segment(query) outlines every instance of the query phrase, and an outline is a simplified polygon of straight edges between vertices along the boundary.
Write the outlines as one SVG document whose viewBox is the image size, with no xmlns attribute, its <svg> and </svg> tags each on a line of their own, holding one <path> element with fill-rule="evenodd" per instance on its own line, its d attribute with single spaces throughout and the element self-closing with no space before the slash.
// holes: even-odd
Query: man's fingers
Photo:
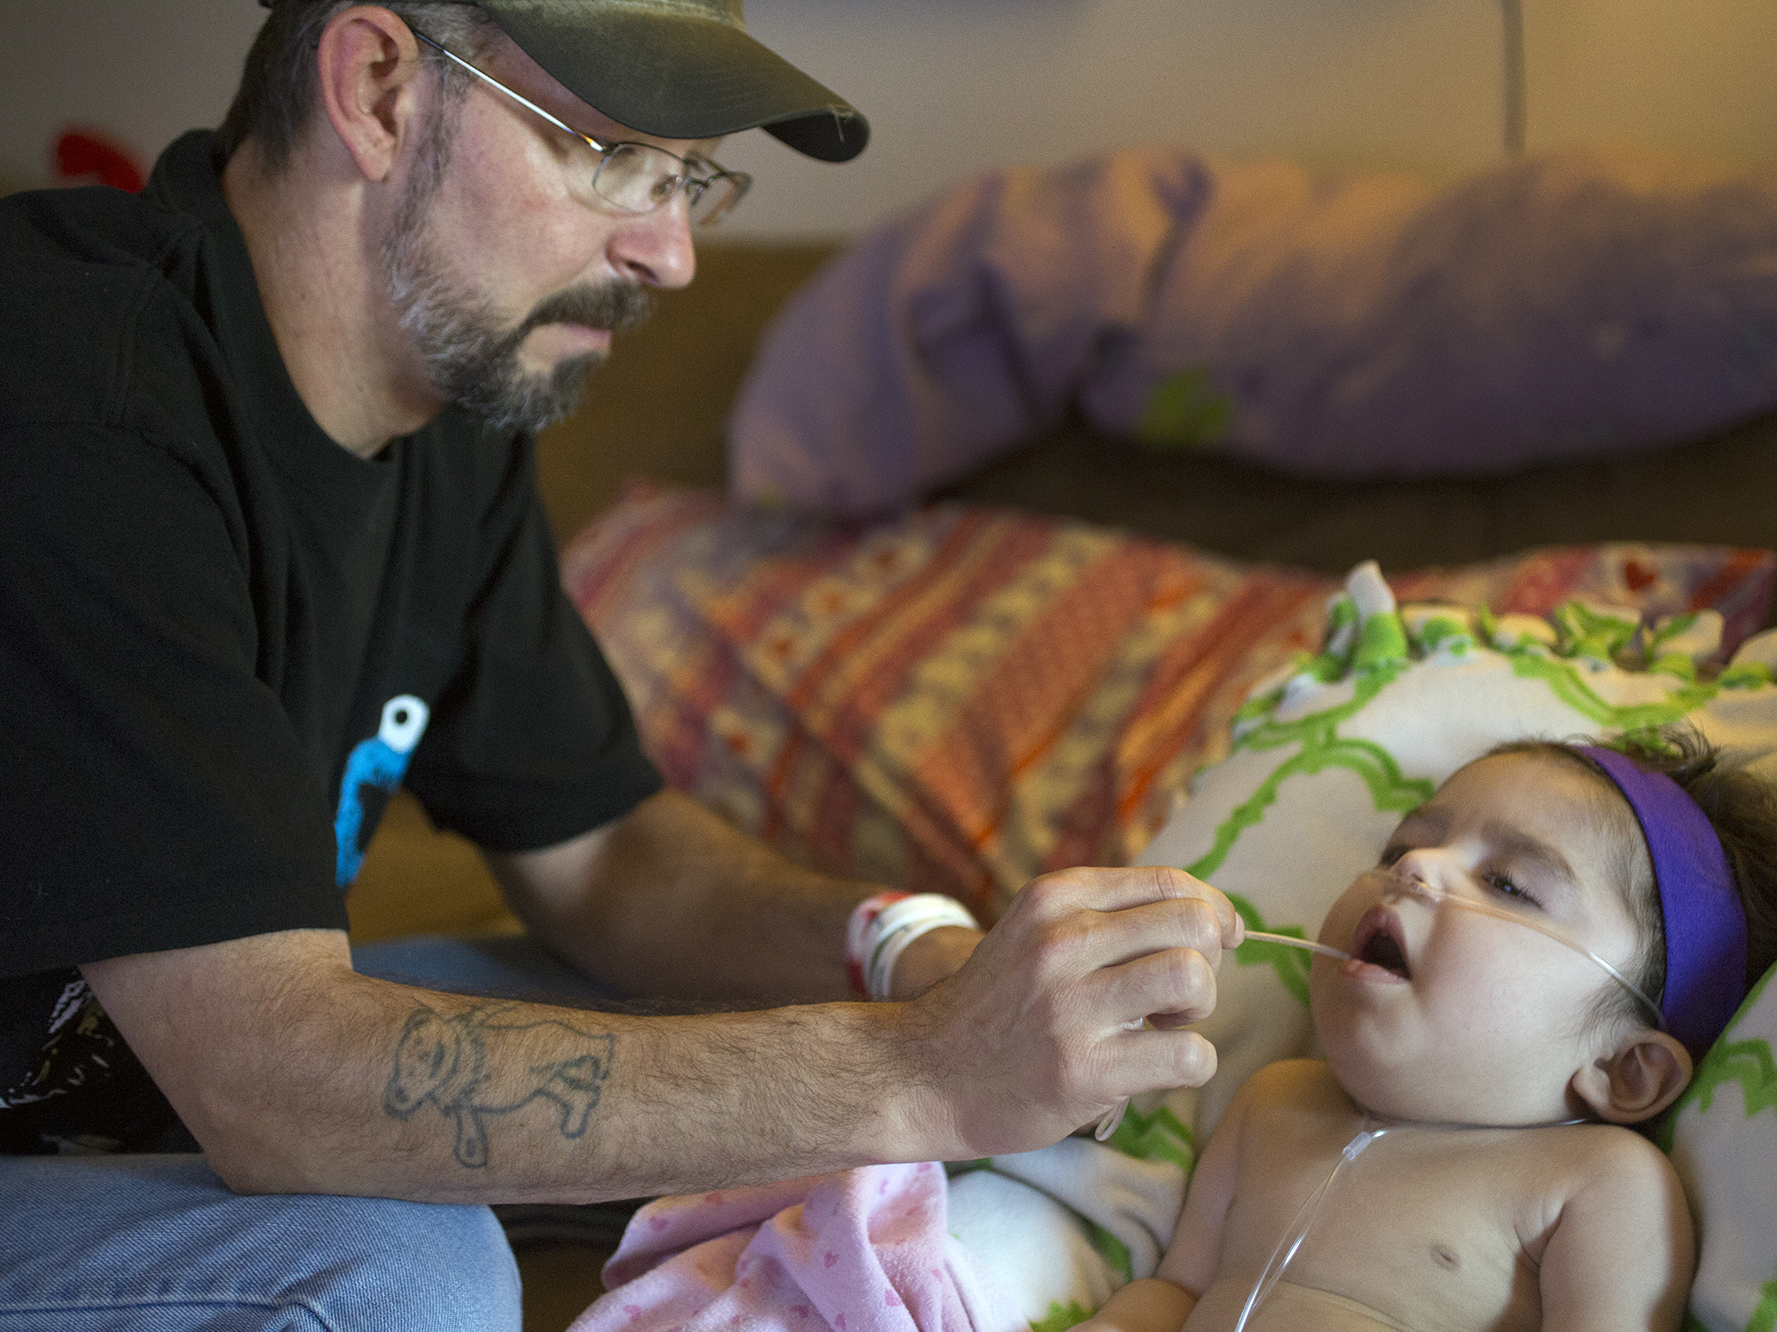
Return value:
<svg viewBox="0 0 1777 1332">
<path fill-rule="evenodd" d="M 1116 966 L 1154 952 L 1177 948 L 1190 949 L 1202 954 L 1215 967 L 1228 946 L 1222 921 L 1212 902 L 1194 896 L 1154 902 L 1094 915 L 1089 937 L 1095 966 Z"/>
<path fill-rule="evenodd" d="M 1198 950 L 1180 947 L 1149 953 L 1113 967 L 1102 968 L 1093 979 L 1105 987 L 1102 997 L 1104 1015 L 1113 1023 L 1123 1024 L 1163 1014 L 1169 1027 L 1176 1027 L 1202 1020 L 1214 1010 L 1217 992 L 1215 972 L 1209 960 Z"/>
<path fill-rule="evenodd" d="M 1158 1012 L 1147 1015 L 1146 1020 L 1159 1030 L 1174 1030 L 1183 1028 L 1191 1025 L 1201 1019 L 1196 1016 L 1173 1012 Z"/>
<path fill-rule="evenodd" d="M 1117 1095 L 1134 1095 L 1180 1087 L 1198 1087 L 1210 1080 L 1217 1068 L 1217 1056 L 1214 1046 L 1196 1031 L 1150 1029 L 1121 1033 L 1109 1038 L 1107 1084 L 1117 1090 Z"/>
<path fill-rule="evenodd" d="M 1193 901 L 1205 904 L 1212 910 L 1224 948 L 1236 946 L 1243 932 L 1239 916 L 1228 898 L 1209 884 L 1171 866 L 1142 866 L 1125 868 L 1086 868 L 1056 872 L 1025 886 L 1014 900 L 1014 906 L 1028 894 L 1033 896 L 1032 905 L 1040 914 L 1081 908 L 1112 915 L 1149 906 Z"/>
</svg>

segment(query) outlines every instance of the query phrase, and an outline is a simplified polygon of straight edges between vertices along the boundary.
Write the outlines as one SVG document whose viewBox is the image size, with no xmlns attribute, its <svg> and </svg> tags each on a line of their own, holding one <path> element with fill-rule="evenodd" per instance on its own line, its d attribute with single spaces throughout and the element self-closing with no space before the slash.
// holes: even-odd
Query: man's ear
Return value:
<svg viewBox="0 0 1777 1332">
<path fill-rule="evenodd" d="M 366 179 L 379 182 L 387 180 L 416 110 L 413 86 L 423 66 L 417 40 L 403 22 L 389 10 L 374 6 L 358 6 L 342 12 L 326 24 L 317 48 L 318 84 L 322 107 L 338 139 Z"/>
<path fill-rule="evenodd" d="M 1613 1052 L 1581 1067 L 1573 1076 L 1571 1088 L 1605 1122 L 1629 1125 L 1649 1120 L 1669 1106 L 1689 1083 L 1693 1069 L 1689 1053 L 1679 1041 L 1663 1032 L 1643 1027 L 1628 1034 Z"/>
</svg>

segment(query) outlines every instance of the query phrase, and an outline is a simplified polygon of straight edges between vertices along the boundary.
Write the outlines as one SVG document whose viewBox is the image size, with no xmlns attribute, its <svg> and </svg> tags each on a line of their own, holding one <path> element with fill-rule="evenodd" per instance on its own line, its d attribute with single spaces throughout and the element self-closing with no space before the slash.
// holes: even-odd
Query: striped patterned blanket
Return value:
<svg viewBox="0 0 1777 1332">
<path fill-rule="evenodd" d="M 1228 753 L 1233 715 L 1254 684 L 1318 645 L 1336 578 L 1236 561 L 1079 522 L 979 507 L 936 505 L 865 524 L 735 507 L 716 494 L 635 486 L 563 552 L 564 583 L 628 689 L 646 745 L 668 780 L 804 863 L 895 886 L 952 893 L 991 920 L 1021 883 L 1051 868 L 1128 862 L 1162 826 L 1190 775 Z M 1389 575 L 1399 600 L 1447 600 L 1542 616 L 1574 596 L 1668 615 L 1709 604 L 1727 616 L 1726 651 L 1757 627 L 1772 588 L 1770 553 L 1719 547 L 1607 545 L 1546 550 L 1478 565 Z"/>
</svg>

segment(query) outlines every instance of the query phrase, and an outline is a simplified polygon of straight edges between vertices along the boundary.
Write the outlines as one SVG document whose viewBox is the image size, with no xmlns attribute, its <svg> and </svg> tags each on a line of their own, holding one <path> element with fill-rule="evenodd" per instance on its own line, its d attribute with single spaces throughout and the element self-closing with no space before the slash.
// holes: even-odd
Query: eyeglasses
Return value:
<svg viewBox="0 0 1777 1332">
<path fill-rule="evenodd" d="M 602 143 L 572 128 L 547 111 L 464 60 L 419 30 L 410 29 L 416 37 L 469 73 L 588 146 L 600 155 L 590 183 L 594 193 L 605 203 L 625 214 L 644 215 L 668 205 L 682 188 L 685 193 L 691 225 L 706 228 L 716 224 L 734 209 L 753 183 L 748 173 L 726 171 L 716 164 L 700 158 L 682 158 L 656 146 L 637 142 Z"/>
</svg>

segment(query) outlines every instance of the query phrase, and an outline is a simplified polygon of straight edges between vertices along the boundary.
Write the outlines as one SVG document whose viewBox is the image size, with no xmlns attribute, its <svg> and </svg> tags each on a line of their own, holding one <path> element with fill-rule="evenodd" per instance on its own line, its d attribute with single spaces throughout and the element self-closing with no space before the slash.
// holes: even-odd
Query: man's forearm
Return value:
<svg viewBox="0 0 1777 1332">
<path fill-rule="evenodd" d="M 598 1013 L 426 994 L 398 999 L 409 1008 L 397 1029 L 379 1023 L 378 1040 L 368 1043 L 360 1087 L 367 1124 L 325 1155 L 301 1164 L 303 1179 L 334 1168 L 340 1149 L 362 1158 L 320 1185 L 328 1191 L 365 1192 L 438 1200 L 589 1200 L 650 1195 L 769 1180 L 874 1162 L 944 1154 L 943 1134 L 918 1132 L 909 1108 L 920 1100 L 918 1076 L 908 1066 L 897 1022 L 901 1009 L 850 1004 L 692 1017 L 638 1019 Z M 266 1181 L 272 1189 L 289 1189 L 292 1181 Z"/>
<path fill-rule="evenodd" d="M 90 963 L 82 971 L 121 1032 L 230 1184 L 245 1190 L 335 1191 L 433 1199 L 600 1199 L 769 1179 L 879 1161 L 977 1157 L 1035 1149 L 1100 1116 L 1121 1096 L 1207 1080 L 1215 1053 L 1199 1034 L 1177 1028 L 1210 1012 L 1220 951 L 1239 944 L 1242 924 L 1228 901 L 1176 870 L 1149 868 L 1059 872 L 1027 885 L 962 968 L 908 1003 L 850 1003 L 679 1018 L 611 1015 L 437 994 L 354 974 L 343 933 L 308 929 Z"/>
<path fill-rule="evenodd" d="M 181 1020 L 207 1033 L 206 1049 L 227 1054 L 225 1068 L 191 1066 L 158 1045 L 153 1026 L 118 1014 L 120 1028 L 144 1056 L 224 1179 L 241 1191 L 354 1193 L 438 1200 L 598 1200 L 759 1181 L 877 1161 L 941 1154 L 949 1144 L 942 1117 L 917 1110 L 929 1100 L 900 1005 L 845 1004 L 680 1018 L 641 1018 L 435 993 L 341 972 L 278 986 L 271 957 L 263 961 L 275 1034 L 245 1032 L 243 1014 L 204 1013 L 203 982 L 179 989 L 193 1005 Z M 89 970 L 103 1003 L 118 993 L 103 964 Z"/>
<path fill-rule="evenodd" d="M 630 994 L 708 1001 L 801 1002 L 847 998 L 851 993 L 844 969 L 844 933 L 851 909 L 878 887 L 825 875 L 795 864 L 675 791 L 658 794 L 613 826 L 563 847 L 524 856 L 489 857 L 511 903 L 537 936 L 593 976 Z M 956 969 L 973 945 L 958 933 L 946 940 L 929 940 L 903 964 L 910 992 Z"/>
</svg>

